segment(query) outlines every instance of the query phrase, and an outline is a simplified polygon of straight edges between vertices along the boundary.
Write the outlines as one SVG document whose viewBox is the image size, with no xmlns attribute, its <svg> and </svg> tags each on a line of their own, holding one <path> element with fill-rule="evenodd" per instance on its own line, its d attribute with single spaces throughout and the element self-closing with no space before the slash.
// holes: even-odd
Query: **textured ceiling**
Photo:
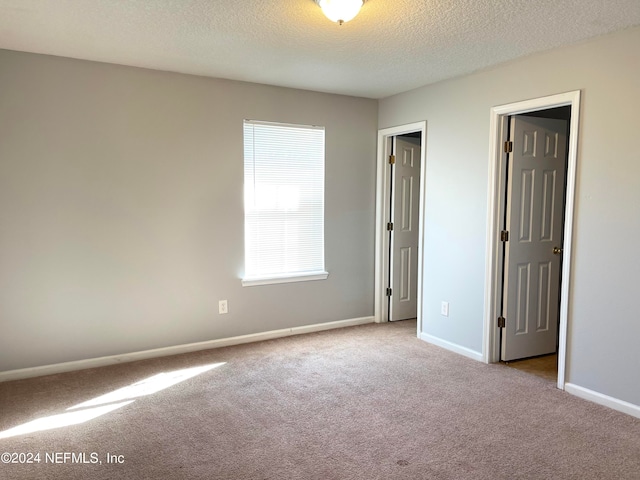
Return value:
<svg viewBox="0 0 640 480">
<path fill-rule="evenodd" d="M 327 20 L 313 0 L 0 0 L 0 48 L 46 54 L 328 92 L 378 98 L 481 69 L 519 57 L 640 24 L 640 0 L 368 0 L 354 20 L 340 27 Z"/>
</svg>

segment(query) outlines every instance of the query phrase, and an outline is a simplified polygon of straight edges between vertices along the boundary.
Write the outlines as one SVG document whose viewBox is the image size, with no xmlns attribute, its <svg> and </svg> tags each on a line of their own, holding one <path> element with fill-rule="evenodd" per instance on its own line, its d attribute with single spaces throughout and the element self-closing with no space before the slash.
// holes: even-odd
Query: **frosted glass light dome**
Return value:
<svg viewBox="0 0 640 480">
<path fill-rule="evenodd" d="M 326 17 L 332 21 L 340 24 L 340 25 L 353 19 L 358 13 L 363 4 L 363 0 L 316 0 Z"/>
</svg>

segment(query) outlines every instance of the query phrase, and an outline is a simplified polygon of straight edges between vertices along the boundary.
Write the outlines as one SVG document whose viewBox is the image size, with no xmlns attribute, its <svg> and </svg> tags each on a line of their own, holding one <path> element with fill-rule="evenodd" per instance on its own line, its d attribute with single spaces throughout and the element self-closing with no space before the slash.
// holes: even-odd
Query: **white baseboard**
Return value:
<svg viewBox="0 0 640 480">
<path fill-rule="evenodd" d="M 267 340 L 308 333 L 372 323 L 374 322 L 374 316 L 364 317 L 330 322 L 283 329 L 208 341 L 167 347 L 118 355 L 108 356 L 21 369 L 0 372 L 0 382 L 15 380 L 111 365 L 146 359 L 173 355 L 242 344 Z"/>
<path fill-rule="evenodd" d="M 484 361 L 482 353 L 467 348 L 447 341 L 431 335 L 423 333 L 420 333 L 419 338 L 424 341 L 430 343 L 466 357 L 479 361 Z"/>
<path fill-rule="evenodd" d="M 565 383 L 565 391 L 581 398 L 610 408 L 630 415 L 640 419 L 640 406 L 612 397 L 600 393 L 571 383 Z"/>
</svg>

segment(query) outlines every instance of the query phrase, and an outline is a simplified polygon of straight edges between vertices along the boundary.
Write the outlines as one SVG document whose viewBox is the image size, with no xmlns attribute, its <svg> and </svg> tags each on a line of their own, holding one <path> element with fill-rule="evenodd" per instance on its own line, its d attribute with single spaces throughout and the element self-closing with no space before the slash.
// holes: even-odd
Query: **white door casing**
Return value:
<svg viewBox="0 0 640 480">
<path fill-rule="evenodd" d="M 421 157 L 421 168 L 418 230 L 420 245 L 418 249 L 417 304 L 417 318 L 416 333 L 418 337 L 422 331 L 422 287 L 424 272 L 423 258 L 424 238 L 424 220 L 423 215 L 425 204 L 427 125 L 426 120 L 413 123 L 379 129 L 377 147 L 376 198 L 375 233 L 374 290 L 374 319 L 376 323 L 387 322 L 389 318 L 388 298 L 386 292 L 389 285 L 390 236 L 386 226 L 391 214 L 390 209 L 389 192 L 391 188 L 390 170 L 388 160 L 392 151 L 391 146 L 393 137 L 416 132 L 420 133 Z"/>
<path fill-rule="evenodd" d="M 490 141 L 488 170 L 489 174 L 488 186 L 485 294 L 483 345 L 483 361 L 487 363 L 499 362 L 501 346 L 499 340 L 502 330 L 496 321 L 502 310 L 502 246 L 499 233 L 504 226 L 504 202 L 505 192 L 503 188 L 506 178 L 504 164 L 507 155 L 503 151 L 504 141 L 508 140 L 507 132 L 507 120 L 510 116 L 564 106 L 570 106 L 571 110 L 568 147 L 568 160 L 565 201 L 562 278 L 560 300 L 560 319 L 559 324 L 557 389 L 565 390 L 566 375 L 567 340 L 570 328 L 569 321 L 569 298 L 573 282 L 572 268 L 573 226 L 580 127 L 581 90 L 575 90 L 491 107 L 490 112 L 489 135 Z"/>
<path fill-rule="evenodd" d="M 419 229 L 419 216 L 421 155 L 420 138 L 405 138 L 397 136 L 395 140 L 395 158 L 392 203 L 391 207 L 393 228 L 391 235 L 391 292 L 389 321 L 403 320 L 417 317 L 417 296 Z"/>
<path fill-rule="evenodd" d="M 505 244 L 503 315 L 506 319 L 502 337 L 501 359 L 506 361 L 556 352 L 558 329 L 564 199 L 566 168 L 567 126 L 566 121 L 528 116 L 514 116 L 511 120 L 511 139 L 514 151 L 509 155 L 509 165 L 506 219 L 506 228 L 509 232 L 509 239 Z"/>
</svg>

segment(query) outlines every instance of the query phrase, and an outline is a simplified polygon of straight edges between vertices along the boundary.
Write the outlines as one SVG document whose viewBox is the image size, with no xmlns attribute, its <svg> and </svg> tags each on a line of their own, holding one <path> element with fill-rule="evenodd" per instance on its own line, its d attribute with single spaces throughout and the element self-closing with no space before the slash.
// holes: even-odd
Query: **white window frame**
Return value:
<svg viewBox="0 0 640 480">
<path fill-rule="evenodd" d="M 245 206 L 244 210 L 245 240 L 244 244 L 245 266 L 244 278 L 242 280 L 242 286 L 252 286 L 321 280 L 326 279 L 329 275 L 325 268 L 324 217 L 324 205 L 325 193 L 324 189 L 325 163 L 324 127 L 250 120 L 244 120 L 243 124 L 244 166 L 244 198 Z M 255 182 L 256 168 L 258 158 L 255 151 L 255 129 L 249 134 L 248 128 L 256 128 L 261 126 L 271 128 L 300 129 L 306 132 L 313 130 L 322 130 L 322 173 L 320 178 L 321 196 L 320 206 L 322 210 L 321 226 L 320 233 L 321 250 L 316 257 L 317 263 L 314 268 L 307 270 L 297 270 L 286 272 L 265 272 L 255 273 L 247 272 L 250 245 L 251 241 L 250 235 L 249 216 L 251 199 L 255 197 L 258 187 Z M 263 166 L 270 161 L 279 162 L 274 158 L 262 163 Z M 286 171 L 287 167 L 279 163 L 278 167 Z M 283 146 L 282 156 L 286 155 L 286 147 Z M 249 144 L 249 139 L 254 139 L 253 143 Z M 248 169 L 252 169 L 254 173 L 248 173 Z M 292 170 L 292 174 L 296 173 Z"/>
</svg>

